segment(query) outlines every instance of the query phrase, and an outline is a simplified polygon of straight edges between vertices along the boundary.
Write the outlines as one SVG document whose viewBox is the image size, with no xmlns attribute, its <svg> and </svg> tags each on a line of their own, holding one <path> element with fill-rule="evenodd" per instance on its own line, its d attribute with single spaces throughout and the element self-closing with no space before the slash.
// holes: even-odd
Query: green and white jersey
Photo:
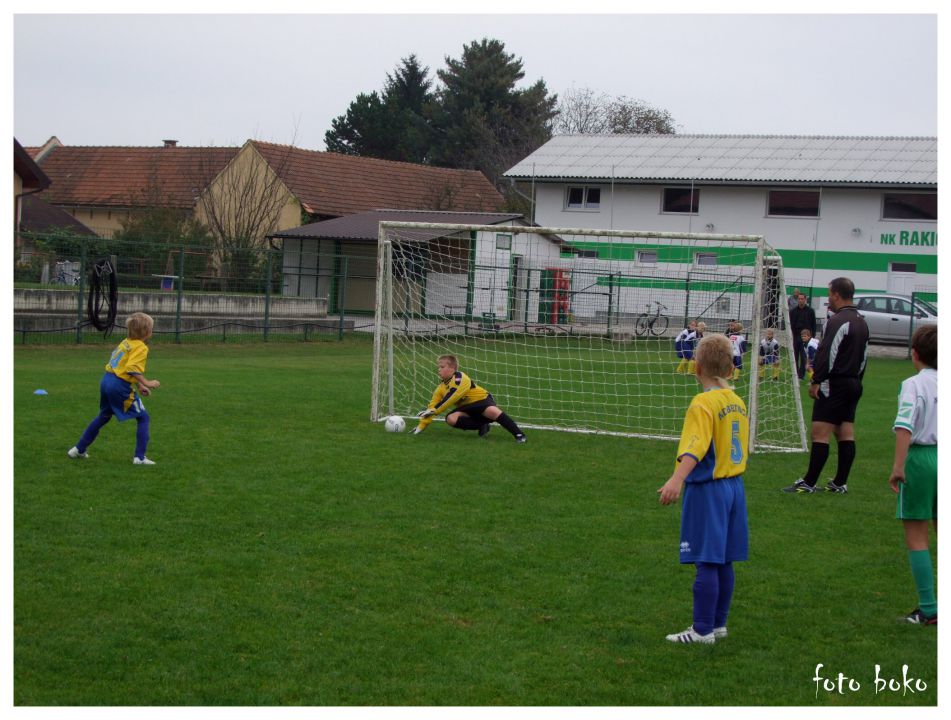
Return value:
<svg viewBox="0 0 951 720">
<path fill-rule="evenodd" d="M 918 374 L 907 379 L 901 385 L 898 401 L 898 411 L 892 430 L 902 428 L 912 433 L 912 445 L 937 445 L 937 370 L 925 367 Z"/>
</svg>

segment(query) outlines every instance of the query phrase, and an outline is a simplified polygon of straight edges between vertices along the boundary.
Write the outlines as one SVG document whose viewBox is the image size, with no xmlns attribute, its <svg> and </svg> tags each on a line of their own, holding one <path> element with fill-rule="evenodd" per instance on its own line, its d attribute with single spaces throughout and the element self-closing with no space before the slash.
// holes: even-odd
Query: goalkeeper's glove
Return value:
<svg viewBox="0 0 951 720">
<path fill-rule="evenodd" d="M 428 418 L 433 416 L 437 413 L 434 409 L 427 408 L 417 413 L 417 418 L 422 419 Z"/>
<path fill-rule="evenodd" d="M 412 432 L 413 435 L 417 435 L 423 432 L 424 428 L 421 426 L 417 426 Z"/>
</svg>

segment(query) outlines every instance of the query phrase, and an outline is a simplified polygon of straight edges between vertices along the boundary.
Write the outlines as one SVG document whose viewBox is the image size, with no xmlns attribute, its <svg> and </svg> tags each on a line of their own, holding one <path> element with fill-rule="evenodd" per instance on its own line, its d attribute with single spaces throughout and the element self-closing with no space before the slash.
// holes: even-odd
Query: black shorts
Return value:
<svg viewBox="0 0 951 720">
<path fill-rule="evenodd" d="M 842 377 L 832 377 L 821 383 L 818 396 L 815 400 L 812 413 L 812 421 L 829 423 L 835 425 L 839 425 L 845 422 L 854 423 L 856 410 L 858 403 L 863 391 L 862 383 L 858 378 Z"/>
<path fill-rule="evenodd" d="M 489 407 L 496 406 L 496 404 L 492 395 L 489 393 L 486 399 L 458 407 L 453 411 L 458 412 L 463 412 L 472 417 L 482 417 L 483 411 Z"/>
</svg>

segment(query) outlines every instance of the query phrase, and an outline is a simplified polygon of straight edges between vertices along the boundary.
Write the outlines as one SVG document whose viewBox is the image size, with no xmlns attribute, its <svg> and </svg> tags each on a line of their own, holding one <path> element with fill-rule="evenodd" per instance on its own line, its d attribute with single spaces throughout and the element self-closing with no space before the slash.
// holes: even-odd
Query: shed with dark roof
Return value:
<svg viewBox="0 0 951 720">
<path fill-rule="evenodd" d="M 338 313 L 343 306 L 349 312 L 370 312 L 375 308 L 379 227 L 383 221 L 480 226 L 499 226 L 501 232 L 508 226 L 530 226 L 519 213 L 429 211 L 389 209 L 364 212 L 311 224 L 275 233 L 268 237 L 284 242 L 284 295 L 327 298 L 329 313 Z M 463 252 L 466 256 L 480 244 L 490 243 L 495 247 L 495 236 L 491 233 L 428 228 L 401 231 L 401 236 L 434 248 L 441 247 L 447 254 Z M 560 238 L 526 233 L 518 242 L 541 244 L 549 248 L 551 256 L 558 256 Z"/>
</svg>

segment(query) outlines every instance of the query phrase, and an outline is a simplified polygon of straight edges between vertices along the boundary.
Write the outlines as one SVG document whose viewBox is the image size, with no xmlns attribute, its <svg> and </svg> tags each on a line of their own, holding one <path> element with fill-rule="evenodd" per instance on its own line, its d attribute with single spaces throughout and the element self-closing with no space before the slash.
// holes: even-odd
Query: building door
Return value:
<svg viewBox="0 0 951 720">
<path fill-rule="evenodd" d="M 892 293 L 910 296 L 915 289 L 916 273 L 916 263 L 898 262 L 891 262 L 889 265 L 889 271 L 887 281 L 887 292 Z"/>
</svg>

